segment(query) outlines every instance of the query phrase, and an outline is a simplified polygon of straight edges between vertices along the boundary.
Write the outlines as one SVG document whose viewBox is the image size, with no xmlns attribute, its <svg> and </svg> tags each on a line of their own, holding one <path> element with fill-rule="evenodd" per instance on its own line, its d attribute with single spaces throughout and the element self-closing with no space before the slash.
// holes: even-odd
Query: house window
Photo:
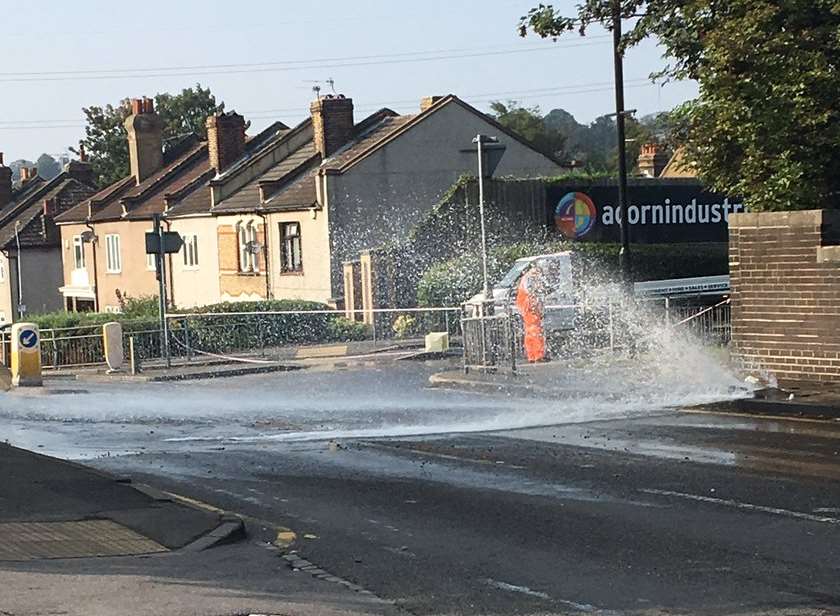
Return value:
<svg viewBox="0 0 840 616">
<path fill-rule="evenodd" d="M 199 265 L 198 248 L 198 239 L 196 234 L 186 234 L 182 236 L 184 244 L 182 249 L 184 262 L 184 267 L 187 269 L 197 269 Z"/>
<path fill-rule="evenodd" d="M 281 257 L 281 272 L 302 272 L 302 258 L 300 224 L 296 222 L 280 223 Z"/>
<path fill-rule="evenodd" d="M 105 235 L 106 253 L 106 271 L 109 273 L 121 273 L 121 266 L 120 235 Z"/>
<path fill-rule="evenodd" d="M 257 230 L 252 221 L 246 224 L 240 223 L 237 226 L 239 261 L 239 271 L 243 273 L 253 273 L 259 271 L 258 254 L 259 250 L 259 246 L 257 242 Z"/>
<path fill-rule="evenodd" d="M 78 235 L 73 237 L 73 247 L 74 269 L 80 270 L 85 268 L 85 255 L 84 244 L 80 235 Z"/>
</svg>

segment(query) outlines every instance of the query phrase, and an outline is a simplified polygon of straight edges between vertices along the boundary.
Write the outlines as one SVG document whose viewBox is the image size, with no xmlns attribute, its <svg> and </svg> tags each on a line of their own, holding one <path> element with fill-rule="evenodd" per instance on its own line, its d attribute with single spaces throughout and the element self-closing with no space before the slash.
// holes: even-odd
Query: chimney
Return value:
<svg viewBox="0 0 840 616">
<path fill-rule="evenodd" d="M 12 202 L 12 169 L 4 165 L 3 158 L 3 153 L 0 153 L 0 211 Z"/>
<path fill-rule="evenodd" d="M 352 99 L 346 98 L 342 95 L 327 95 L 312 102 L 310 108 L 316 149 L 324 159 L 329 157 L 352 139 L 354 128 L 353 103 Z"/>
<path fill-rule="evenodd" d="M 242 116 L 233 111 L 228 113 L 215 114 L 207 118 L 206 124 L 210 165 L 219 175 L 243 154 L 245 146 L 245 137 L 246 123 Z"/>
<path fill-rule="evenodd" d="M 155 113 L 153 100 L 145 97 L 141 99 L 132 99 L 130 103 L 131 107 L 131 114 L 125 121 L 124 125 L 128 134 L 129 151 L 131 172 L 138 185 L 159 170 L 163 165 L 162 138 L 163 123 L 159 116 Z"/>
<path fill-rule="evenodd" d="M 38 176 L 37 167 L 22 167 L 19 169 L 20 179 L 20 186 L 23 186 Z"/>
<path fill-rule="evenodd" d="M 96 187 L 96 182 L 91 164 L 82 159 L 80 154 L 80 160 L 72 160 L 67 163 L 64 170 L 68 175 L 78 181 L 91 187 Z"/>
<path fill-rule="evenodd" d="M 659 176 L 668 162 L 669 158 L 661 145 L 657 143 L 647 143 L 642 145 L 638 160 L 639 173 L 646 177 L 655 178 Z"/>
<path fill-rule="evenodd" d="M 426 96 L 421 99 L 420 104 L 420 109 L 421 113 L 427 110 L 439 101 L 443 99 L 443 96 Z"/>
</svg>

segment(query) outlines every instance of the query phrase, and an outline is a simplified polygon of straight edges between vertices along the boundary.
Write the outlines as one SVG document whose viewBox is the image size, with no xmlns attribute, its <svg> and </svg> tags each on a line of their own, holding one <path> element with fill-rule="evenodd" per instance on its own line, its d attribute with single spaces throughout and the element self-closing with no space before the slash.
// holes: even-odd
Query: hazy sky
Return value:
<svg viewBox="0 0 840 616">
<path fill-rule="evenodd" d="M 515 31 L 516 22 L 537 0 L 285 0 L 265 1 L 171 0 L 43 0 L 35 2 L 0 0 L 3 17 L 3 59 L 0 71 L 0 149 L 9 161 L 19 158 L 35 159 L 41 152 L 60 153 L 83 136 L 83 106 L 116 103 L 123 98 L 177 91 L 198 82 L 211 88 L 218 98 L 253 122 L 251 133 L 278 119 L 292 126 L 306 116 L 314 82 L 334 78 L 337 91 L 353 98 L 359 119 L 384 105 L 400 112 L 415 112 L 423 95 L 454 93 L 485 111 L 490 101 L 514 99 L 546 111 L 561 106 L 584 123 L 613 110 L 611 38 L 602 30 L 583 39 L 574 34 L 556 43 L 531 36 L 522 40 Z M 695 84 L 652 85 L 645 77 L 663 65 L 660 49 L 651 41 L 627 54 L 625 68 L 627 105 L 643 114 L 670 108 L 696 94 Z M 578 0 L 558 0 L 554 5 L 571 11 Z"/>
</svg>

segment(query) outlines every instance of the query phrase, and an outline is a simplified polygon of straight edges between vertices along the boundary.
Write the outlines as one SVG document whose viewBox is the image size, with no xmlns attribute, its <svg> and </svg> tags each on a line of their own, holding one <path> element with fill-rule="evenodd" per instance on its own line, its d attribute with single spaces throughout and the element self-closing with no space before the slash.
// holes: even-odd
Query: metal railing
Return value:
<svg viewBox="0 0 840 616">
<path fill-rule="evenodd" d="M 493 315 L 462 318 L 460 322 L 463 346 L 463 368 L 466 373 L 472 370 L 483 371 L 493 371 L 501 367 L 515 371 L 521 347 L 521 321 L 516 313 L 502 313 Z"/>
</svg>

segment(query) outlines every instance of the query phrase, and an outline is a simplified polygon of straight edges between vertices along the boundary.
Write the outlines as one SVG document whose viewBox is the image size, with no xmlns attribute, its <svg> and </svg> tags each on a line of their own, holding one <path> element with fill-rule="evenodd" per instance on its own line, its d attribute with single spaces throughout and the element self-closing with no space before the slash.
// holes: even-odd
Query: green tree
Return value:
<svg viewBox="0 0 840 616">
<path fill-rule="evenodd" d="M 86 117 L 85 138 L 79 142 L 84 147 L 101 185 L 107 185 L 128 175 L 130 171 L 127 136 L 123 123 L 130 112 L 127 98 L 117 105 L 93 106 L 82 109 Z M 224 110 L 224 103 L 218 104 L 209 88 L 203 88 L 198 84 L 193 88 L 183 89 L 180 94 L 159 93 L 154 98 L 155 110 L 164 122 L 163 136 L 165 148 L 186 134 L 195 133 L 202 137 L 206 136 L 205 120 L 210 115 Z"/>
<path fill-rule="evenodd" d="M 551 5 L 539 5 L 521 19 L 518 28 L 523 37 L 530 30 L 541 36 L 555 38 L 576 30 L 582 35 L 595 23 L 611 28 L 613 8 L 618 1 L 623 18 L 639 17 L 621 41 L 624 48 L 652 35 L 660 40 L 671 63 L 658 74 L 661 78 L 698 80 L 701 89 L 698 98 L 681 106 L 673 113 L 675 135 L 686 147 L 686 161 L 696 166 L 701 177 L 715 190 L 742 196 L 753 211 L 840 207 L 840 114 L 836 102 L 840 96 L 840 3 L 836 0 L 586 0 L 573 16 L 564 16 Z"/>
<path fill-rule="evenodd" d="M 563 157 L 566 138 L 563 133 L 547 124 L 541 114 L 539 107 L 523 107 L 516 101 L 509 101 L 505 103 L 496 101 L 491 103 L 491 112 L 494 118 L 501 124 L 529 141 L 540 151 L 551 156 Z"/>
</svg>

